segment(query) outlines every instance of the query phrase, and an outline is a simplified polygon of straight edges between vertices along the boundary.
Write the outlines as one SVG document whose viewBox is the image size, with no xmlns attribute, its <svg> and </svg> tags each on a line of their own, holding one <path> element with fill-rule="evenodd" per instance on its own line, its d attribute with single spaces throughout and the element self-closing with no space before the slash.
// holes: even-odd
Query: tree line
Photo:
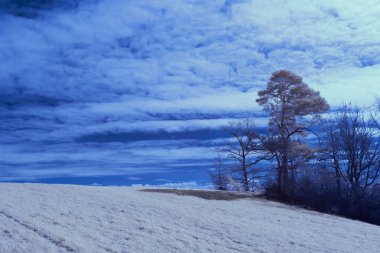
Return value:
<svg viewBox="0 0 380 253">
<path fill-rule="evenodd" d="M 253 119 L 247 119 L 231 123 L 222 129 L 231 135 L 228 141 L 218 152 L 214 170 L 209 174 L 217 190 L 225 190 L 262 191 L 265 196 L 319 210 L 373 223 L 380 225 L 380 101 L 372 108 L 361 108 L 347 104 L 335 112 L 331 112 L 328 103 L 319 93 L 308 86 L 301 77 L 289 71 L 282 70 L 272 73 L 265 89 L 258 92 L 257 102 L 270 117 L 265 131 L 256 127 Z"/>
</svg>

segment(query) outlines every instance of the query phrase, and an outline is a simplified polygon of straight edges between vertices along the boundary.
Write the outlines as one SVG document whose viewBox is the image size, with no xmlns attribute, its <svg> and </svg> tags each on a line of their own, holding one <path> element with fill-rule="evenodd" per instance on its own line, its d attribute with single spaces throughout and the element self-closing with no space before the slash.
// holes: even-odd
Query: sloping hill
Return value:
<svg viewBox="0 0 380 253">
<path fill-rule="evenodd" d="M 290 207 L 279 203 L 254 199 L 222 200 L 203 199 L 193 196 L 182 196 L 173 194 L 141 191 L 136 188 L 94 187 L 63 185 L 15 184 L 0 184 L 0 252 L 45 252 L 203 252 L 380 252 L 380 227 L 360 222 Z"/>
</svg>

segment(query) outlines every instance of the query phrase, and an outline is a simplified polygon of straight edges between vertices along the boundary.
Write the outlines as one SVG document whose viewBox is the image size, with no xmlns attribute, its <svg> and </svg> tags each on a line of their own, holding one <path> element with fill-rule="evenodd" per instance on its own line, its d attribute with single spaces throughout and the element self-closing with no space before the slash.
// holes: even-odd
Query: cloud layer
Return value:
<svg viewBox="0 0 380 253">
<path fill-rule="evenodd" d="M 141 167 L 151 167 L 151 163 L 175 164 L 189 157 L 177 154 L 175 147 L 187 141 L 171 143 L 172 149 L 165 149 L 168 144 L 160 140 L 141 146 L 138 141 L 128 146 L 103 143 L 96 147 L 76 141 L 84 136 L 156 131 L 185 132 L 200 129 L 215 129 L 232 119 L 251 115 L 258 118 L 259 125 L 265 124 L 264 116 L 254 101 L 257 91 L 263 88 L 271 72 L 280 69 L 289 69 L 301 75 L 310 86 L 320 91 L 334 108 L 345 102 L 364 105 L 370 105 L 379 92 L 380 60 L 380 4 L 374 0 L 349 2 L 345 1 L 272 1 L 226 0 L 206 1 L 190 0 L 174 1 L 133 0 L 129 1 L 107 0 L 86 0 L 67 2 L 58 1 L 48 6 L 29 6 L 18 9 L 0 1 L 0 88 L 0 111 L 2 142 L 1 168 L 11 177 L 46 177 L 50 175 L 86 175 L 123 174 L 127 169 L 133 172 L 134 165 L 126 165 L 132 160 L 140 159 Z M 204 164 L 203 150 L 194 150 L 192 145 L 184 147 L 184 153 Z M 148 161 L 132 152 L 146 152 L 161 159 Z M 171 157 L 162 155 L 162 149 Z"/>
</svg>

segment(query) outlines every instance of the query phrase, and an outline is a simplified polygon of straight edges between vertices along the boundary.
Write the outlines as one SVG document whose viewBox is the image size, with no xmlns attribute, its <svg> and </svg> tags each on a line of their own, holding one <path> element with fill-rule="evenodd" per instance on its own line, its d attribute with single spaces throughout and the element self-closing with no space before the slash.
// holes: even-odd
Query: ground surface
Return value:
<svg viewBox="0 0 380 253">
<path fill-rule="evenodd" d="M 220 197 L 227 200 L 216 200 L 211 197 L 204 199 L 184 193 L 176 194 L 140 191 L 135 188 L 125 188 L 22 184 L 0 184 L 0 253 L 15 252 L 40 253 L 59 252 L 133 252 L 247 252 L 380 252 L 380 227 L 360 222 L 290 207 L 278 203 L 262 200 L 240 198 Z"/>
</svg>

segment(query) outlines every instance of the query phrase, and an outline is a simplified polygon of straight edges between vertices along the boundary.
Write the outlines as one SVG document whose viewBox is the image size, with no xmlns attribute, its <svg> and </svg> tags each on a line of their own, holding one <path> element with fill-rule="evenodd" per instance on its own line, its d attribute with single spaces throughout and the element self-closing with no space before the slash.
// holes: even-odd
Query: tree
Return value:
<svg viewBox="0 0 380 253">
<path fill-rule="evenodd" d="M 232 161 L 231 172 L 238 176 L 243 186 L 244 191 L 249 191 L 256 178 L 257 180 L 257 170 L 255 170 L 255 165 L 266 158 L 266 155 L 262 152 L 262 148 L 260 136 L 254 124 L 251 120 L 248 119 L 241 122 L 234 122 L 225 127 L 224 130 L 231 135 L 232 139 L 221 149 L 221 152 L 226 154 L 227 158 Z"/>
<path fill-rule="evenodd" d="M 352 108 L 347 106 L 340 112 L 338 112 L 330 122 L 327 133 L 326 145 L 330 160 L 326 160 L 334 170 L 336 176 L 337 188 L 341 192 L 341 181 L 347 185 L 348 189 L 346 197 L 350 198 L 353 202 L 355 208 L 361 215 L 362 203 L 363 199 L 366 195 L 367 189 L 377 181 L 380 176 L 380 140 L 375 120 L 371 117 L 366 117 L 366 113 L 357 108 Z"/>
<path fill-rule="evenodd" d="M 214 169 L 208 173 L 211 178 L 211 180 L 215 188 L 215 189 L 224 191 L 228 189 L 228 180 L 229 180 L 227 171 L 222 160 L 222 158 L 219 152 L 218 151 L 217 156 L 214 162 Z"/>
<path fill-rule="evenodd" d="M 325 134 L 323 138 L 323 144 L 324 146 L 319 158 L 322 162 L 324 167 L 328 172 L 332 171 L 335 180 L 337 196 L 340 200 L 342 191 L 341 186 L 342 182 L 341 173 L 341 166 L 340 162 L 341 158 L 340 146 L 341 144 L 339 139 L 339 135 L 337 131 L 337 124 L 338 126 L 337 119 L 333 117 L 325 121 L 325 126 L 324 128 Z"/>
<path fill-rule="evenodd" d="M 292 153 L 291 154 L 292 147 L 301 137 L 305 137 L 311 130 L 308 125 L 319 120 L 320 114 L 328 110 L 329 106 L 324 98 L 320 96 L 319 92 L 313 90 L 304 82 L 301 77 L 289 71 L 283 70 L 273 72 L 270 78 L 265 89 L 258 92 L 258 98 L 256 101 L 270 116 L 268 129 L 270 136 L 267 146 L 268 150 L 273 154 L 277 163 L 277 192 L 285 199 L 288 194 L 289 171 Z M 311 120 L 307 120 L 306 116 L 313 116 Z"/>
</svg>

